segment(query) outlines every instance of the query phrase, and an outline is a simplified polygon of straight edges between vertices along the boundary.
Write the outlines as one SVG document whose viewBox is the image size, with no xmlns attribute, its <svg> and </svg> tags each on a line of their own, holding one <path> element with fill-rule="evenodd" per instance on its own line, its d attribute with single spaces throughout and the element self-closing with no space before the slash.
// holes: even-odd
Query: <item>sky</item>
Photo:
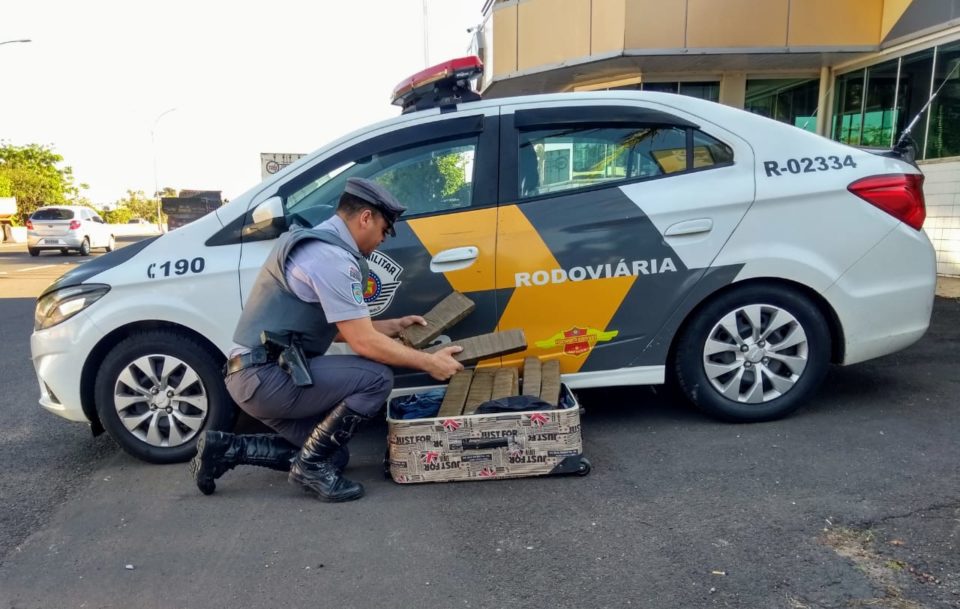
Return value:
<svg viewBox="0 0 960 609">
<path fill-rule="evenodd" d="M 260 182 L 260 152 L 309 153 L 338 137 L 373 122 L 399 115 L 399 108 L 389 104 L 391 91 L 403 78 L 441 61 L 466 55 L 472 37 L 466 30 L 480 23 L 483 0 L 274 0 L 262 3 L 210 0 L 119 1 L 87 0 L 0 0 L 0 42 L 27 38 L 33 42 L 0 45 L 0 140 L 12 145 L 40 144 L 52 146 L 73 169 L 75 182 L 90 185 L 84 194 L 97 207 L 117 201 L 130 189 L 153 193 L 155 188 L 219 190 L 230 200 Z"/>
</svg>

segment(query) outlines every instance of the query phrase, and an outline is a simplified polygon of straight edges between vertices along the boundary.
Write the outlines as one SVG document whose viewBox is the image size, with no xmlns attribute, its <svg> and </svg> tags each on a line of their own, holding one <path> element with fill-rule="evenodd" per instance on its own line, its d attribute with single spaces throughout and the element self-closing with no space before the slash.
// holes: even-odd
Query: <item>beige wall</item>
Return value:
<svg viewBox="0 0 960 609">
<path fill-rule="evenodd" d="M 591 4 L 590 0 L 530 0 L 518 4 L 517 30 L 518 34 L 517 69 L 521 71 L 544 65 L 556 64 L 568 59 L 590 56 L 590 18 Z"/>
<path fill-rule="evenodd" d="M 882 11 L 884 0 L 804 0 L 791 2 L 788 46 L 859 46 L 878 45 L 880 40 Z"/>
<path fill-rule="evenodd" d="M 688 0 L 687 33 L 687 47 L 694 48 L 741 47 L 780 47 L 785 46 L 788 11 L 788 0 Z"/>
<path fill-rule="evenodd" d="M 493 74 L 498 75 L 510 73 L 517 71 L 517 18 L 518 8 L 516 4 L 494 10 L 492 23 L 493 31 L 493 47 L 492 51 L 493 61 Z"/>
<path fill-rule="evenodd" d="M 607 55 L 624 50 L 780 48 L 793 47 L 860 47 L 877 45 L 913 0 L 521 0 L 513 3 L 493 4 L 493 75 L 498 76 L 566 62 L 587 60 L 592 56 Z"/>
<path fill-rule="evenodd" d="M 590 38 L 591 54 L 596 55 L 619 51 L 624 48 L 624 16 L 627 0 L 591 0 L 591 34 Z"/>
<path fill-rule="evenodd" d="M 686 1 L 640 0 L 630 0 L 626 3 L 624 19 L 625 25 L 624 44 L 626 49 L 644 49 L 684 48 L 685 44 Z"/>
<path fill-rule="evenodd" d="M 881 28 L 881 39 L 885 38 L 890 31 L 912 2 L 914 0 L 883 0 L 883 6 Z"/>
</svg>

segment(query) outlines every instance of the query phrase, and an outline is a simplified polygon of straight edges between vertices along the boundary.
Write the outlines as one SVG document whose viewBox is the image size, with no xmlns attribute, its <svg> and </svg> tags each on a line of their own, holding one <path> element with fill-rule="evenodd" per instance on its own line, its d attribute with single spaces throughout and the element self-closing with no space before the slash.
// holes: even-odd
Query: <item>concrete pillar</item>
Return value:
<svg viewBox="0 0 960 609">
<path fill-rule="evenodd" d="M 742 109 L 745 104 L 746 77 L 745 73 L 725 73 L 721 75 L 719 95 L 719 102 L 726 105 Z"/>
<path fill-rule="evenodd" d="M 831 69 L 828 67 L 822 67 L 820 73 L 819 91 L 818 98 L 816 122 L 816 132 L 826 137 L 830 137 L 830 127 L 833 108 L 832 103 L 833 98 L 832 91 L 833 79 L 831 76 Z"/>
</svg>

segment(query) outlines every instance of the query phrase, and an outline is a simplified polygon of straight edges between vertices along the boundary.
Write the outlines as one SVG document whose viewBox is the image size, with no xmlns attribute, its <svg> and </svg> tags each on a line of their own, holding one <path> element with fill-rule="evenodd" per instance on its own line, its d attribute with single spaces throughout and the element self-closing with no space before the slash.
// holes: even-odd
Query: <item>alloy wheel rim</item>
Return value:
<svg viewBox="0 0 960 609">
<path fill-rule="evenodd" d="M 790 312 L 774 305 L 752 304 L 737 308 L 727 313 L 711 329 L 704 344 L 702 359 L 705 373 L 713 388 L 726 398 L 740 403 L 762 404 L 780 397 L 795 387 L 808 364 L 809 348 L 807 336 L 801 324 Z"/>
<path fill-rule="evenodd" d="M 182 445 L 196 436 L 202 428 L 208 414 L 209 400 L 207 390 L 196 371 L 182 360 L 167 354 L 150 354 L 138 358 L 126 365 L 118 376 L 114 390 L 114 406 L 121 422 L 130 434 L 151 446 L 169 448 Z"/>
</svg>

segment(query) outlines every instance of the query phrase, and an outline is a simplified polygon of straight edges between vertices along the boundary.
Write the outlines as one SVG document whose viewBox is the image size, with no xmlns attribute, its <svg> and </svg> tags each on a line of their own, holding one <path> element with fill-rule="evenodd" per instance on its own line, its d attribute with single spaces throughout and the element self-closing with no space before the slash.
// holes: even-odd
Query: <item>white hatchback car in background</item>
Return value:
<svg viewBox="0 0 960 609">
<path fill-rule="evenodd" d="M 77 250 L 81 256 L 88 256 L 92 248 L 104 248 L 107 253 L 115 250 L 115 237 L 109 225 L 92 209 L 81 206 L 45 206 L 36 210 L 27 222 L 28 236 L 28 251 L 31 256 L 38 256 L 42 250 L 59 250 L 61 254 L 66 254 L 71 250 Z"/>
<path fill-rule="evenodd" d="M 447 342 L 495 330 L 524 329 L 527 350 L 483 364 L 516 368 L 527 355 L 559 361 L 564 382 L 571 388 L 655 384 L 676 378 L 687 399 L 714 417 L 737 421 L 761 421 L 786 416 L 814 396 L 829 364 L 850 365 L 898 351 L 919 340 L 929 325 L 936 282 L 934 249 L 921 228 L 925 215 L 921 172 L 897 152 L 879 154 L 847 146 L 779 122 L 708 101 L 662 93 L 613 91 L 545 95 L 476 101 L 411 99 L 402 115 L 356 131 L 295 162 L 208 215 L 160 237 L 143 240 L 68 271 L 38 299 L 31 345 L 43 409 L 108 433 L 131 454 L 151 462 L 189 460 L 202 430 L 230 428 L 235 407 L 225 390 L 221 371 L 242 309 L 261 265 L 278 237 L 293 226 L 313 226 L 332 216 L 346 179 L 360 177 L 379 181 L 408 206 L 392 237 L 369 257 L 370 276 L 362 296 L 374 318 L 424 313 L 455 289 L 475 301 L 475 310 L 440 339 Z M 396 387 L 409 391 L 437 384 L 424 374 L 397 370 Z M 438 90 L 437 75 L 425 71 L 397 91 Z"/>
</svg>

